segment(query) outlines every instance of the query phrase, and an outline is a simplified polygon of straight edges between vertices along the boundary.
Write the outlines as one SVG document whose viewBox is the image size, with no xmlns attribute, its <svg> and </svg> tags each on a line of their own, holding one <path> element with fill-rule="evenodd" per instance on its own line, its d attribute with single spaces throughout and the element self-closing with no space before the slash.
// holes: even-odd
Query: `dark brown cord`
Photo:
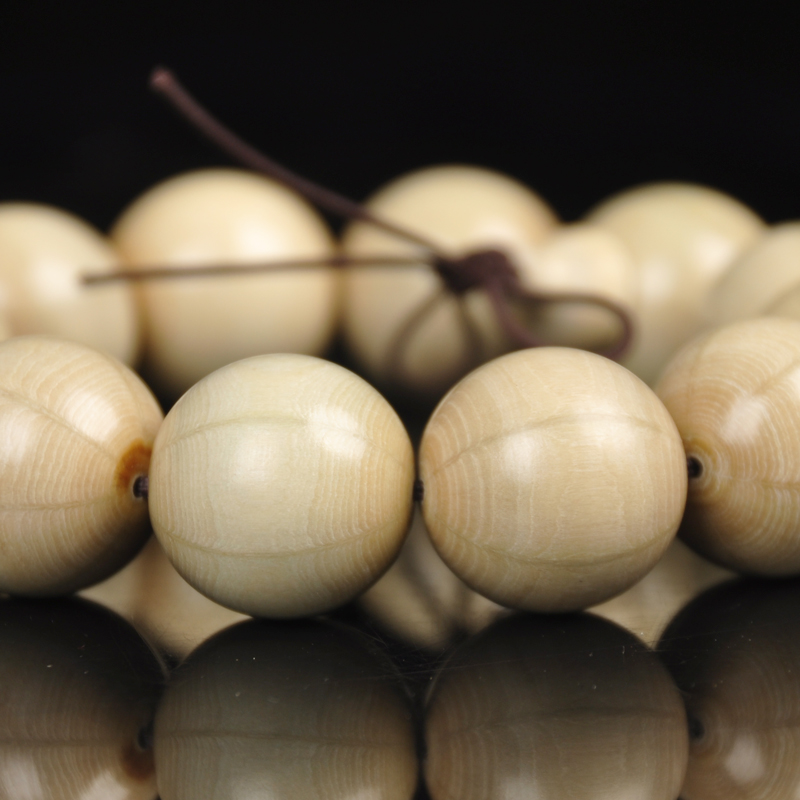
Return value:
<svg viewBox="0 0 800 800">
<path fill-rule="evenodd" d="M 264 265 L 238 265 L 182 268 L 176 270 L 155 267 L 149 270 L 134 270 L 101 276 L 86 276 L 83 282 L 98 283 L 116 280 L 145 280 L 198 275 L 214 275 L 276 270 L 292 267 L 309 268 L 321 265 L 346 266 L 395 266 L 426 265 L 435 269 L 448 291 L 459 299 L 470 290 L 486 291 L 502 330 L 520 347 L 535 347 L 544 344 L 516 319 L 512 310 L 512 302 L 584 304 L 605 308 L 620 319 L 622 331 L 617 343 L 600 354 L 617 359 L 629 348 L 634 328 L 632 319 L 625 307 L 599 296 L 581 293 L 544 294 L 529 290 L 522 286 L 517 269 L 505 253 L 495 249 L 479 251 L 455 258 L 448 256 L 432 240 L 377 216 L 362 205 L 297 175 L 252 147 L 216 119 L 187 92 L 171 72 L 159 67 L 151 75 L 151 87 L 162 95 L 197 129 L 238 162 L 283 184 L 317 205 L 343 218 L 361 221 L 384 230 L 402 239 L 423 247 L 428 252 L 417 257 L 370 257 L 356 258 L 337 256 L 327 260 L 286 262 Z M 395 357 L 399 357 L 399 348 L 412 331 L 441 300 L 441 295 L 436 295 L 415 312 L 403 326 L 392 348 Z"/>
<path fill-rule="evenodd" d="M 325 267 L 371 268 L 375 267 L 392 268 L 405 268 L 417 266 L 421 268 L 428 268 L 434 263 L 432 259 L 426 260 L 422 257 L 382 256 L 354 257 L 340 254 L 326 257 L 269 262 L 189 265 L 183 266 L 152 266 L 112 272 L 84 274 L 81 282 L 88 285 L 111 283 L 116 281 L 139 282 L 178 279 L 189 277 L 212 277 L 238 275 L 261 274 L 267 272 L 300 269 L 318 269 Z"/>
<path fill-rule="evenodd" d="M 363 206 L 341 195 L 302 177 L 269 158 L 236 135 L 213 116 L 189 94 L 169 70 L 159 67 L 151 75 L 150 84 L 153 89 L 161 94 L 202 133 L 236 161 L 293 189 L 313 203 L 343 218 L 363 221 L 380 228 L 400 238 L 420 245 L 438 255 L 438 247 L 426 238 L 395 224 L 376 216 Z"/>
</svg>

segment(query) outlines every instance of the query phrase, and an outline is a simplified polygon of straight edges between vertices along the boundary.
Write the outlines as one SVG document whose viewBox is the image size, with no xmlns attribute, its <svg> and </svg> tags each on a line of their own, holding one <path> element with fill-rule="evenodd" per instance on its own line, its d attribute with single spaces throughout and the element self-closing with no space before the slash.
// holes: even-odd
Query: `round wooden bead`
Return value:
<svg viewBox="0 0 800 800">
<path fill-rule="evenodd" d="M 0 716 L 0 797 L 18 800 L 71 800 L 92 798 L 114 800 L 155 800 L 157 793 L 152 741 L 152 724 L 165 675 L 163 668 L 145 641 L 122 618 L 95 604 L 70 598 L 56 601 L 0 600 L 0 684 L 2 688 L 2 712 Z"/>
<path fill-rule="evenodd" d="M 79 218 L 53 207 L 26 203 L 0 203 L 0 316 L 4 316 L 12 335 L 47 334 L 73 340 L 108 353 L 127 364 L 132 364 L 138 353 L 140 322 L 133 290 L 125 285 L 86 286 L 81 283 L 83 274 L 112 272 L 119 267 L 120 260 L 104 236 Z"/>
<path fill-rule="evenodd" d="M 770 228 L 755 245 L 746 251 L 723 276 L 709 296 L 707 306 L 707 324 L 709 328 L 719 327 L 739 320 L 760 316 L 778 316 L 800 319 L 800 222 L 790 222 Z"/>
<path fill-rule="evenodd" d="M 654 383 L 672 354 L 701 329 L 706 299 L 710 290 L 739 255 L 763 234 L 766 226 L 753 212 L 731 197 L 706 187 L 688 184 L 663 183 L 634 188 L 606 200 L 589 214 L 587 220 L 615 233 L 626 243 L 632 252 L 638 273 L 639 299 L 636 336 L 623 363 L 649 384 Z"/>
<path fill-rule="evenodd" d="M 338 314 L 339 275 L 329 265 L 308 269 L 287 269 L 263 274 L 202 277 L 145 282 L 139 286 L 146 326 L 146 370 L 159 390 L 176 397 L 213 370 L 241 358 L 267 352 L 298 352 L 318 355 L 330 344 Z M 131 268 L 161 267 L 214 266 L 329 258 L 336 250 L 331 234 L 319 214 L 299 196 L 273 181 L 244 171 L 219 169 L 198 171 L 172 178 L 146 192 L 123 213 L 113 228 L 112 239 Z"/>
<path fill-rule="evenodd" d="M 732 324 L 692 341 L 671 361 L 656 390 L 674 418 L 683 439 L 691 474 L 686 512 L 679 535 L 703 555 L 727 567 L 744 572 L 769 575 L 785 575 L 800 572 L 800 448 L 797 443 L 800 436 L 800 321 L 774 318 L 762 318 Z"/>
<path fill-rule="evenodd" d="M 81 591 L 81 596 L 102 604 L 127 619 L 158 648 L 176 662 L 180 661 L 201 643 L 224 628 L 249 617 L 219 605 L 197 591 L 182 578 L 169 561 L 156 537 L 151 537 L 143 549 L 129 564 L 106 580 Z"/>
<path fill-rule="evenodd" d="M 515 615 L 498 623 L 467 642 L 443 665 L 428 699 L 425 726 L 426 749 L 425 778 L 432 800 L 482 800 L 486 798 L 528 798 L 584 800 L 603 798 L 646 798 L 650 800 L 674 800 L 678 795 L 686 769 L 688 750 L 686 716 L 680 694 L 659 659 L 629 632 L 589 614 L 558 617 Z"/>
<path fill-rule="evenodd" d="M 423 435 L 419 463 L 424 488 L 423 513 L 434 544 L 448 565 L 473 588 L 501 604 L 537 611 L 576 610 L 603 601 L 631 586 L 655 565 L 678 529 L 686 495 L 686 465 L 680 437 L 666 409 L 646 385 L 623 367 L 595 354 L 564 348 L 541 348 L 510 353 L 474 371 L 448 393 L 435 411 Z"/>
<path fill-rule="evenodd" d="M 592 295 L 617 303 L 636 319 L 639 293 L 638 278 L 631 252 L 617 235 L 596 225 L 580 223 L 557 227 L 537 251 L 532 254 L 523 274 L 523 283 L 536 291 L 553 294 L 568 293 Z M 622 332 L 619 318 L 608 310 L 586 303 L 537 303 L 532 311 L 525 311 L 525 326 L 543 342 L 598 351 L 607 350 L 617 342 Z"/>
<path fill-rule="evenodd" d="M 508 344 L 496 321 L 488 300 L 481 292 L 469 292 L 463 299 L 463 312 L 454 296 L 446 296 L 405 334 L 405 330 L 414 316 L 443 291 L 442 282 L 432 269 L 422 264 L 414 266 L 359 268 L 345 270 L 343 324 L 347 346 L 372 380 L 404 389 L 421 396 L 437 398 L 475 364 L 475 346 L 462 317 L 465 313 L 481 343 L 484 360 L 508 350 Z M 527 187 L 501 174 L 471 166 L 440 166 L 417 171 L 396 179 L 373 195 L 365 204 L 373 213 L 433 240 L 447 253 L 461 255 L 478 249 L 497 248 L 506 251 L 522 270 L 531 250 L 539 246 L 557 222 L 551 209 Z M 346 255 L 361 256 L 381 255 L 411 257 L 420 254 L 419 246 L 358 221 L 344 230 L 342 246 Z"/>
<path fill-rule="evenodd" d="M 733 581 L 707 592 L 688 604 L 668 627 L 659 644 L 659 654 L 682 692 L 689 720 L 690 741 L 688 769 L 680 796 L 686 800 L 728 800 L 735 798 L 766 800 L 797 797 L 800 789 L 800 687 L 795 666 L 800 658 L 800 586 L 797 581 Z"/>
<path fill-rule="evenodd" d="M 368 653 L 360 636 L 339 626 L 311 621 L 281 622 L 254 620 L 227 629 L 199 647 L 178 670 L 159 707 L 155 729 L 155 758 L 161 800 L 227 800 L 231 798 L 316 798 L 320 800 L 411 800 L 417 783 L 417 762 L 410 706 L 392 676 L 391 666 Z"/>
<path fill-rule="evenodd" d="M 472 590 L 452 572 L 442 560 L 433 546 L 420 512 L 416 510 L 413 517 L 411 528 L 397 559 L 387 572 L 359 598 L 359 604 L 376 622 L 394 635 L 416 647 L 440 652 L 466 635 L 478 632 L 506 610 Z"/>
<path fill-rule="evenodd" d="M 41 336 L 11 338 L 0 345 L 0 550 L 0 593 L 50 595 L 70 592 L 98 581 L 118 570 L 140 549 L 149 532 L 147 504 L 137 491 L 137 479 L 147 476 L 152 445 L 163 414 L 149 390 L 135 374 L 117 360 L 78 344 Z"/>
<path fill-rule="evenodd" d="M 257 616 L 294 616 L 318 613 L 338 606 L 362 592 L 386 570 L 398 552 L 410 520 L 415 462 L 408 434 L 389 404 L 366 382 L 341 367 L 310 356 L 275 354 L 246 359 L 222 368 L 194 386 L 170 411 L 155 443 L 150 485 L 150 509 L 154 530 L 175 567 L 195 588 L 225 606 Z"/>
</svg>

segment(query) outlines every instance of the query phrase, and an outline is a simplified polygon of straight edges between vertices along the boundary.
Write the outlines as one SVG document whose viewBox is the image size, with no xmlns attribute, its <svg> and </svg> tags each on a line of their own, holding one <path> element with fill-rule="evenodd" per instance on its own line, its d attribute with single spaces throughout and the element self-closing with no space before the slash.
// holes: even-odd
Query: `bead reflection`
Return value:
<svg viewBox="0 0 800 800">
<path fill-rule="evenodd" d="M 553 617 L 517 615 L 498 622 L 460 648 L 444 666 L 429 698 L 426 725 L 427 757 L 425 775 L 432 800 L 486 798 L 509 800 L 516 798 L 588 800 L 675 800 L 685 772 L 688 746 L 685 712 L 677 689 L 655 655 L 629 632 L 590 614 Z"/>
<path fill-rule="evenodd" d="M 163 670 L 148 646 L 131 627 L 118 616 L 93 603 L 75 599 L 56 601 L 0 601 L 0 799 L 5 800 L 95 800 L 102 797 L 117 800 L 152 800 L 157 795 L 153 756 L 150 746 L 152 722 L 163 679 Z"/>
<path fill-rule="evenodd" d="M 308 621 L 284 623 L 254 620 L 227 629 L 199 647 L 177 671 L 163 699 L 156 719 L 155 748 L 161 800 L 285 798 L 410 800 L 417 784 L 417 764 L 410 707 L 397 685 L 390 666 L 379 661 L 366 650 L 360 637 L 337 625 Z"/>
<path fill-rule="evenodd" d="M 800 580 L 775 582 L 735 581 L 708 591 L 686 606 L 667 628 L 661 640 L 661 654 L 686 699 L 691 735 L 689 765 L 682 800 L 708 800 L 742 798 L 749 800 L 780 800 L 800 797 L 800 681 L 794 666 L 800 661 Z"/>
</svg>

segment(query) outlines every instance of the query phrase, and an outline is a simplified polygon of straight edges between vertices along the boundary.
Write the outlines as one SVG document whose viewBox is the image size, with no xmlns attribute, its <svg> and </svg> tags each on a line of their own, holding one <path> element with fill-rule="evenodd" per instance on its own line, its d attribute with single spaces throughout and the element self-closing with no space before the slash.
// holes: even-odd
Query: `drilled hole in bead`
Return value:
<svg viewBox="0 0 800 800">
<path fill-rule="evenodd" d="M 696 456 L 687 456 L 687 470 L 689 479 L 696 479 L 701 477 L 703 473 L 703 466 L 701 461 Z"/>
<path fill-rule="evenodd" d="M 145 752 L 151 750 L 153 746 L 153 727 L 152 723 L 148 723 L 139 730 L 136 739 L 136 745 L 141 751 Z"/>
<path fill-rule="evenodd" d="M 147 500 L 149 489 L 149 479 L 147 475 L 141 475 L 136 477 L 133 483 L 132 490 L 133 496 L 137 499 Z"/>
<path fill-rule="evenodd" d="M 688 717 L 689 734 L 691 742 L 699 742 L 705 737 L 705 729 L 703 723 L 696 717 L 690 714 Z"/>
</svg>

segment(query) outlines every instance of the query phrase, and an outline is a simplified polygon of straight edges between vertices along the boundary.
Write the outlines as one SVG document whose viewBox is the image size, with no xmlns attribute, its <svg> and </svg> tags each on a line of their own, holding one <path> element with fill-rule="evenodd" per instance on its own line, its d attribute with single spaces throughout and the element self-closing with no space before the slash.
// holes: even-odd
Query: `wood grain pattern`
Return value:
<svg viewBox="0 0 800 800">
<path fill-rule="evenodd" d="M 0 317 L 4 317 L 12 335 L 47 334 L 75 341 L 106 352 L 127 364 L 133 364 L 139 353 L 140 323 L 139 312 L 132 287 L 121 284 L 90 287 L 81 284 L 82 274 L 111 272 L 119 267 L 120 260 L 106 237 L 79 218 L 53 207 L 29 203 L 2 203 L 0 207 Z"/>
<path fill-rule="evenodd" d="M 149 532 L 147 504 L 132 491 L 136 477 L 147 474 L 150 451 L 163 414 L 149 390 L 135 374 L 115 359 L 77 344 L 46 337 L 32 336 L 8 339 L 0 347 L 0 591 L 22 594 L 61 594 L 95 583 L 123 566 L 143 544 Z"/>
<path fill-rule="evenodd" d="M 427 752 L 424 775 L 432 800 L 483 800 L 487 798 L 542 798 L 548 800 L 597 800 L 601 798 L 675 800 L 686 770 L 688 751 L 686 716 L 679 692 L 658 658 L 626 630 L 588 614 L 559 617 L 516 615 L 499 622 L 467 642 L 441 667 L 427 704 L 425 730 Z"/>
<path fill-rule="evenodd" d="M 472 587 L 498 603 L 542 612 L 574 610 L 598 603 L 628 588 L 654 566 L 677 531 L 686 498 L 686 468 L 680 437 L 665 408 L 651 390 L 623 367 L 591 353 L 563 348 L 542 348 L 509 354 L 481 367 L 458 384 L 442 401 L 427 426 L 420 449 L 420 473 L 426 490 L 422 509 L 434 544 L 450 567 Z"/>
<path fill-rule="evenodd" d="M 402 423 L 386 401 L 366 382 L 339 366 L 308 356 L 277 354 L 246 359 L 214 372 L 184 396 L 167 417 L 156 442 L 151 475 L 150 511 L 155 532 L 179 572 L 196 588 L 223 605 L 254 615 L 291 616 L 322 612 L 351 599 L 377 579 L 395 558 L 409 525 L 414 471 L 412 447 Z"/>
<path fill-rule="evenodd" d="M 165 675 L 161 664 L 135 630 L 120 617 L 93 603 L 70 598 L 49 601 L 7 600 L 0 602 L 0 685 L 2 689 L 2 712 L 0 716 L 0 800 L 154 800 L 157 794 L 153 747 L 147 742 Z"/>
<path fill-rule="evenodd" d="M 674 352 L 700 330 L 707 296 L 712 287 L 743 251 L 757 241 L 765 229 L 764 223 L 749 209 L 731 197 L 706 187 L 689 184 L 663 183 L 634 188 L 604 201 L 587 216 L 587 220 L 617 234 L 631 248 L 639 278 L 639 329 L 631 349 L 622 362 L 649 384 L 653 384 Z"/>
<path fill-rule="evenodd" d="M 656 388 L 679 428 L 688 457 L 699 463 L 702 473 L 690 481 L 686 514 L 679 534 L 688 544 L 710 559 L 739 572 L 770 575 L 785 575 L 800 572 L 800 449 L 797 444 L 800 439 L 800 321 L 764 318 L 732 324 L 692 341 L 673 359 Z"/>
<path fill-rule="evenodd" d="M 177 397 L 205 375 L 229 362 L 266 352 L 295 352 L 319 354 L 328 346 L 338 318 L 339 274 L 332 268 L 323 266 L 314 269 L 286 270 L 270 274 L 199 278 L 153 282 L 138 286 L 146 330 L 146 365 L 157 388 Z M 325 222 L 310 205 L 290 191 L 270 180 L 243 171 L 218 169 L 193 172 L 163 182 L 135 200 L 114 225 L 111 238 L 129 267 L 209 265 L 217 266 L 333 256 L 335 244 Z"/>
<path fill-rule="evenodd" d="M 155 756 L 161 800 L 219 800 L 256 797 L 315 798 L 322 800 L 411 800 L 417 781 L 417 763 L 410 707 L 395 681 L 391 666 L 368 653 L 360 636 L 339 626 L 309 621 L 275 622 L 259 620 L 237 625 L 209 640 L 182 665 L 167 691 L 158 712 L 155 730 Z"/>
</svg>

